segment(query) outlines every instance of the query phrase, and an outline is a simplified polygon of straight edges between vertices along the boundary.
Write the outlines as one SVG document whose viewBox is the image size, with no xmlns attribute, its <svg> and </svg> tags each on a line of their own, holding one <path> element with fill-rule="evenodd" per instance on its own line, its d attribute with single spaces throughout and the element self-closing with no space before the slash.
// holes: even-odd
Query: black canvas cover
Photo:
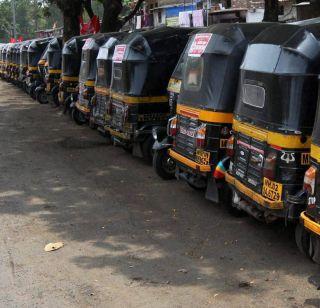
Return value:
<svg viewBox="0 0 320 308">
<path fill-rule="evenodd" d="M 89 35 L 83 35 L 85 36 L 80 36 L 74 37 L 67 41 L 64 45 L 62 52 L 62 75 L 65 76 L 71 77 L 75 77 L 79 76 L 81 61 L 82 48 L 84 45 L 86 41 L 86 39 L 90 37 Z"/>
<path fill-rule="evenodd" d="M 28 49 L 28 65 L 32 67 L 36 67 L 45 49 L 49 43 L 52 39 L 53 38 L 46 38 L 44 39 L 36 39 L 31 42 Z"/>
<path fill-rule="evenodd" d="M 62 51 L 63 41 L 61 37 L 57 37 L 59 38 L 53 38 L 48 45 L 47 52 L 47 57 L 48 65 L 49 69 L 55 70 L 56 69 L 61 69 L 62 57 Z"/>
<path fill-rule="evenodd" d="M 98 55 L 99 49 L 108 39 L 114 35 L 114 33 L 101 33 L 93 36 L 87 39 L 82 49 L 81 64 L 80 70 L 79 81 L 83 83 L 89 80 L 94 81 L 96 76 L 96 59 Z"/>
<path fill-rule="evenodd" d="M 302 23 L 292 24 L 281 24 L 271 27 L 260 34 L 249 46 L 241 68 L 241 76 L 235 113 L 235 118 L 273 131 L 310 134 L 313 126 L 318 92 L 317 79 L 320 72 L 320 19 Z"/>
<path fill-rule="evenodd" d="M 135 32 L 124 38 L 116 48 L 114 55 L 113 60 L 112 91 L 133 96 L 158 96 L 166 94 L 168 82 L 183 50 L 189 38 L 189 33 L 194 29 L 188 28 L 164 27 L 142 32 Z M 122 54 L 118 53 L 117 50 L 121 50 Z"/>
<path fill-rule="evenodd" d="M 116 35 L 112 37 L 110 37 L 104 45 L 100 47 L 99 52 L 97 58 L 96 83 L 96 86 L 107 87 L 105 88 L 110 88 L 111 83 L 112 71 L 112 60 L 115 47 L 115 46 L 128 34 L 123 32 Z"/>
<path fill-rule="evenodd" d="M 30 44 L 30 41 L 26 41 L 22 43 L 20 47 L 20 65 L 23 66 L 27 66 L 28 64 L 28 48 Z"/>
<path fill-rule="evenodd" d="M 178 103 L 200 109 L 207 109 L 213 111 L 227 112 L 229 113 L 233 112 L 237 93 L 237 87 L 240 70 L 239 69 L 248 45 L 257 35 L 274 24 L 270 23 L 252 23 L 244 24 L 239 23 L 235 24 L 217 24 L 203 29 L 193 36 L 189 47 L 185 52 L 187 56 L 183 71 L 183 80 Z"/>
</svg>

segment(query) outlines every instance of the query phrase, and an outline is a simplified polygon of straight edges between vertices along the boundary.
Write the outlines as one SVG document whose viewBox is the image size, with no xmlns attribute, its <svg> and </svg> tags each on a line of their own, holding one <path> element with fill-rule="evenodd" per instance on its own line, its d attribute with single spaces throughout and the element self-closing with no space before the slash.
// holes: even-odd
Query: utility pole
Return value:
<svg viewBox="0 0 320 308">
<path fill-rule="evenodd" d="M 13 25 L 13 38 L 16 39 L 17 39 L 16 23 L 16 11 L 15 0 L 11 0 L 12 11 Z"/>
</svg>

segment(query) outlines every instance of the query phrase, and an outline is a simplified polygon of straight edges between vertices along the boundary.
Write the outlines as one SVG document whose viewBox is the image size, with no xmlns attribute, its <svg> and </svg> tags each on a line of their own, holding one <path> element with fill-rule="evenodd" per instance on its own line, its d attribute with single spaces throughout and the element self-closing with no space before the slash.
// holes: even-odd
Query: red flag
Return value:
<svg viewBox="0 0 320 308">
<path fill-rule="evenodd" d="M 81 35 L 90 34 L 94 34 L 99 32 L 100 30 L 100 21 L 98 16 L 94 15 L 92 19 L 87 23 L 84 23 L 82 17 L 79 17 L 80 27 L 80 31 Z"/>
</svg>

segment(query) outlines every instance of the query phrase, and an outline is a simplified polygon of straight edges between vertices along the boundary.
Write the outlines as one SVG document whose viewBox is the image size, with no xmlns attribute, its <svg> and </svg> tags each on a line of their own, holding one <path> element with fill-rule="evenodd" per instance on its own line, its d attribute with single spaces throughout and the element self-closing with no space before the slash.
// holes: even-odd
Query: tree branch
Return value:
<svg viewBox="0 0 320 308">
<path fill-rule="evenodd" d="M 142 4 L 145 1 L 143 0 L 138 0 L 137 4 L 136 5 L 132 11 L 125 17 L 121 20 L 122 24 L 124 24 L 133 18 L 134 16 L 140 8 Z"/>
<path fill-rule="evenodd" d="M 91 20 L 94 16 L 94 14 L 91 3 L 91 0 L 83 0 L 83 5 L 88 14 Z"/>
</svg>

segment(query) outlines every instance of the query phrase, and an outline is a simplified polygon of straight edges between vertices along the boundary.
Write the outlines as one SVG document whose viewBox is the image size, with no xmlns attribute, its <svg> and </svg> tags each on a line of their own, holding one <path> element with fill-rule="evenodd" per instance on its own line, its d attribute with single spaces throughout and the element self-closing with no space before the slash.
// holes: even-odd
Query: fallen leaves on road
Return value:
<svg viewBox="0 0 320 308">
<path fill-rule="evenodd" d="M 244 288 L 251 287 L 253 285 L 253 281 L 249 282 L 245 281 L 241 281 L 240 283 L 239 281 L 239 288 Z"/>
<path fill-rule="evenodd" d="M 183 268 L 181 269 L 180 269 L 177 271 L 185 274 L 188 273 L 188 270 Z"/>
<path fill-rule="evenodd" d="M 49 252 L 57 250 L 63 247 L 64 245 L 64 243 L 62 242 L 59 242 L 55 243 L 50 243 L 45 246 L 44 251 Z"/>
</svg>

